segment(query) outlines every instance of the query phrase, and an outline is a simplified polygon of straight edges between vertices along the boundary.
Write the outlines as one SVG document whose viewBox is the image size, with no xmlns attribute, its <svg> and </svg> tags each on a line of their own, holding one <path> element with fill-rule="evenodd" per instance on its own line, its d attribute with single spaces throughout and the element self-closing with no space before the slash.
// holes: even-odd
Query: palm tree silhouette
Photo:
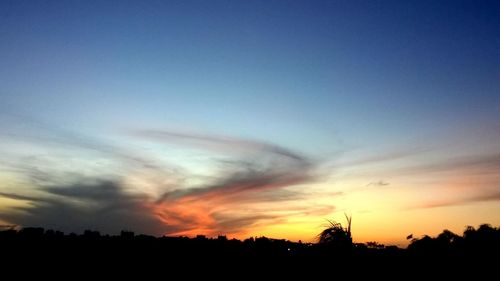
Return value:
<svg viewBox="0 0 500 281">
<path fill-rule="evenodd" d="M 352 244 L 351 227 L 352 217 L 345 215 L 347 222 L 347 227 L 343 228 L 341 224 L 337 222 L 328 220 L 329 226 L 325 229 L 318 235 L 319 239 L 319 243 L 342 247 L 351 246 Z"/>
</svg>

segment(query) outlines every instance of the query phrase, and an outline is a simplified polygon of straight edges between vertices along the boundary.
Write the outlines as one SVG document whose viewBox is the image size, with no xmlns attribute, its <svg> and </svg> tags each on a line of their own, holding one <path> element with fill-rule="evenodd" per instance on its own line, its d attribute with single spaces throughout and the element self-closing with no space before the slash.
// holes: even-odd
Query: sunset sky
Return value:
<svg viewBox="0 0 500 281">
<path fill-rule="evenodd" d="M 18 1 L 0 0 L 0 225 L 39 226 L 77 233 L 89 228 L 116 235 L 122 228 L 152 235 L 225 235 L 238 238 L 261 236 L 313 242 L 328 220 L 345 223 L 344 213 L 353 216 L 352 235 L 356 242 L 375 241 L 406 246 L 406 235 L 434 235 L 446 228 L 461 234 L 466 225 L 500 224 L 500 1 L 72 1 Z"/>
</svg>

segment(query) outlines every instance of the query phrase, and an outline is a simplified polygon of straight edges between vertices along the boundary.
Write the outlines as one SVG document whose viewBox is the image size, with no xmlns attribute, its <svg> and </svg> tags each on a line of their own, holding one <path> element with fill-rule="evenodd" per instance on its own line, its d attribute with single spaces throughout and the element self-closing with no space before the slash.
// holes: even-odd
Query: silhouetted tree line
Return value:
<svg viewBox="0 0 500 281">
<path fill-rule="evenodd" d="M 434 238 L 427 235 L 419 239 L 413 239 L 411 243 L 408 247 L 408 251 L 419 255 L 436 256 L 455 256 L 459 255 L 463 256 L 476 255 L 493 256 L 500 257 L 498 256 L 500 249 L 500 227 L 493 227 L 488 224 L 482 224 L 476 229 L 471 226 L 467 226 L 462 236 L 456 234 L 448 230 L 444 230 L 441 234 Z"/>
<path fill-rule="evenodd" d="M 319 234 L 317 243 L 292 242 L 287 240 L 262 237 L 249 238 L 244 240 L 229 239 L 225 236 L 210 238 L 200 235 L 194 238 L 182 237 L 156 237 L 142 234 L 138 235 L 130 231 L 122 231 L 120 235 L 103 235 L 97 231 L 87 230 L 82 234 L 66 234 L 62 232 L 35 227 L 28 227 L 18 230 L 12 229 L 0 231 L 1 265 L 5 262 L 27 264 L 52 261 L 59 266 L 85 265 L 90 267 L 101 266 L 109 269 L 115 262 L 123 266 L 146 266 L 153 264 L 173 267 L 205 265 L 210 268 L 228 267 L 246 270 L 250 268 L 280 271 L 285 270 L 290 274 L 296 271 L 310 270 L 320 274 L 323 268 L 338 268 L 355 265 L 364 270 L 356 273 L 377 272 L 377 270 L 427 268 L 443 270 L 453 267 L 460 268 L 469 268 L 473 265 L 483 267 L 481 273 L 488 269 L 488 264 L 499 262 L 500 238 L 500 228 L 484 224 L 476 228 L 468 226 L 461 236 L 445 230 L 436 237 L 425 236 L 413 239 L 406 249 L 380 244 L 376 242 L 360 243 L 352 243 L 350 224 L 346 229 L 334 222 Z"/>
</svg>

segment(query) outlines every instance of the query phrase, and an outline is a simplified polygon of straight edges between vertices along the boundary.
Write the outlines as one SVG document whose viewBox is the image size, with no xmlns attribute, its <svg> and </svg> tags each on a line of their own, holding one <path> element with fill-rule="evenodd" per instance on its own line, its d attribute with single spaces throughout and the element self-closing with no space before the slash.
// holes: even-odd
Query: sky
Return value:
<svg viewBox="0 0 500 281">
<path fill-rule="evenodd" d="M 39 226 L 77 233 L 89 228 L 113 235 L 123 229 L 154 235 L 224 235 L 237 238 L 263 236 L 315 242 L 328 219 L 345 223 L 344 213 L 353 217 L 352 229 L 355 242 L 377 241 L 386 244 L 407 245 L 406 236 L 435 235 L 447 228 L 460 234 L 467 225 L 500 224 L 500 16 L 499 1 L 90 1 L 0 1 L 0 225 Z"/>
</svg>

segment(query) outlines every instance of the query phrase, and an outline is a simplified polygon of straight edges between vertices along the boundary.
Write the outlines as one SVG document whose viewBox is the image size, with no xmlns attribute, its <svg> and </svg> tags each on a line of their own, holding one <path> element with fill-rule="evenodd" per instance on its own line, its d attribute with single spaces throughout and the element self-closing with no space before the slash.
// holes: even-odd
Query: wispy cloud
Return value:
<svg viewBox="0 0 500 281">
<path fill-rule="evenodd" d="M 381 180 L 377 181 L 376 181 L 368 183 L 366 186 L 379 187 L 388 186 L 389 184 L 388 182 Z"/>
<path fill-rule="evenodd" d="M 5 192 L 0 192 L 0 197 L 9 198 L 9 199 L 27 201 L 33 201 L 37 202 L 40 201 L 44 201 L 43 199 L 35 196 L 32 196 L 17 194 Z"/>
<path fill-rule="evenodd" d="M 417 176 L 440 179 L 441 182 L 447 182 L 448 188 L 452 190 L 449 196 L 438 195 L 435 199 L 431 199 L 410 209 L 422 209 L 463 205 L 481 202 L 496 201 L 500 201 L 500 193 L 497 188 L 500 184 L 500 154 L 484 154 L 450 157 L 444 160 L 436 160 L 428 163 L 424 163 L 393 170 L 400 176 Z M 460 179 L 466 179 L 466 183 L 455 182 L 458 174 Z M 440 186 L 434 187 L 439 190 Z"/>
<path fill-rule="evenodd" d="M 53 186 L 41 188 L 42 195 L 38 197 L 4 193 L 0 194 L 1 196 L 19 200 L 29 200 L 32 206 L 24 207 L 18 207 L 10 212 L 1 213 L 0 219 L 24 226 L 40 226 L 67 231 L 80 232 L 86 229 L 96 229 L 108 233 L 117 233 L 125 228 L 139 232 L 159 235 L 168 231 L 167 227 L 152 213 L 148 198 L 141 195 L 134 195 L 125 193 L 119 183 L 108 181 L 100 181 L 93 183 L 78 183 L 67 186 Z"/>
<path fill-rule="evenodd" d="M 464 197 L 460 197 L 452 199 L 432 201 L 426 203 L 415 207 L 409 209 L 423 209 L 434 208 L 455 206 L 462 205 L 470 204 L 479 202 L 483 202 L 500 201 L 500 190 L 480 190 L 475 194 L 470 196 Z"/>
<path fill-rule="evenodd" d="M 187 221 L 191 223 L 182 234 L 234 232 L 240 231 L 245 222 L 248 226 L 264 220 L 277 219 L 278 215 L 271 215 L 267 212 L 250 214 L 246 213 L 241 214 L 241 207 L 249 209 L 249 204 L 259 204 L 259 194 L 266 193 L 266 201 L 272 200 L 276 201 L 283 200 L 283 188 L 314 181 L 313 170 L 315 165 L 300 154 L 276 145 L 250 140 L 200 134 L 190 134 L 167 131 L 143 131 L 134 132 L 136 136 L 166 143 L 177 142 L 202 148 L 219 151 L 225 153 L 244 152 L 236 156 L 245 158 L 230 162 L 234 165 L 221 172 L 224 176 L 218 178 L 215 182 L 193 188 L 182 188 L 164 193 L 157 202 L 159 205 L 157 209 L 158 214 L 166 224 L 171 224 L 176 222 L 180 225 Z M 285 200 L 289 200 L 293 197 L 288 194 Z"/>
<path fill-rule="evenodd" d="M 39 225 L 69 231 L 80 231 L 87 228 L 91 228 L 113 233 L 125 228 L 145 233 L 189 235 L 200 234 L 237 234 L 252 226 L 278 222 L 284 220 L 287 216 L 320 213 L 333 210 L 334 206 L 309 206 L 297 203 L 306 197 L 305 192 L 288 189 L 293 186 L 303 185 L 317 180 L 315 173 L 316 163 L 299 153 L 275 144 L 231 137 L 196 133 L 189 134 L 170 131 L 138 130 L 132 134 L 137 141 L 148 140 L 158 144 L 182 146 L 188 148 L 194 147 L 223 155 L 225 160 L 209 159 L 207 165 L 217 165 L 220 169 L 204 183 L 191 185 L 183 181 L 171 181 L 165 184 L 171 177 L 178 178 L 186 176 L 166 167 L 175 167 L 175 165 L 163 165 L 143 155 L 138 156 L 124 148 L 61 130 L 52 129 L 44 134 L 55 136 L 32 140 L 38 145 L 71 147 L 70 151 L 84 149 L 78 152 L 89 158 L 119 166 L 117 172 L 105 177 L 94 168 L 86 173 L 81 172 L 78 160 L 74 165 L 62 165 L 71 161 L 57 154 L 24 156 L 4 165 L 30 180 L 31 190 L 28 194 L 1 191 L 0 196 L 30 202 L 28 206 L 18 207 L 1 215 L 0 219 L 20 225 Z M 148 183 L 156 186 L 157 194 L 148 193 L 139 186 L 129 186 L 138 182 L 129 180 L 131 173 L 143 176 L 146 170 L 157 179 Z M 282 204 L 280 208 L 271 207 L 276 201 Z M 86 154 L 89 150 L 97 153 L 98 157 Z"/>
<path fill-rule="evenodd" d="M 358 167 L 363 166 L 384 164 L 389 162 L 402 160 L 414 157 L 414 156 L 429 152 L 437 148 L 432 147 L 426 147 L 421 146 L 417 147 L 410 147 L 403 149 L 399 149 L 390 151 L 382 152 L 378 154 L 366 156 L 358 159 L 345 161 L 337 164 L 341 167 Z"/>
<path fill-rule="evenodd" d="M 196 146 L 205 149 L 214 149 L 225 153 L 238 151 L 270 153 L 276 156 L 280 156 L 292 159 L 297 161 L 297 163 L 303 163 L 307 162 L 305 158 L 297 153 L 290 150 L 274 144 L 258 141 L 224 136 L 196 133 L 191 133 L 162 130 L 137 130 L 132 132 L 132 134 L 139 137 L 161 142 L 174 143 L 179 143 L 183 145 Z"/>
<path fill-rule="evenodd" d="M 3 153 L 8 153 L 11 159 L 0 162 L 12 167 L 22 169 L 27 173 L 31 168 L 29 164 L 44 156 L 43 162 L 52 159 L 59 161 L 58 157 L 64 152 L 64 156 L 73 155 L 76 157 L 84 155 L 90 157 L 94 160 L 104 159 L 122 163 L 125 166 L 131 166 L 135 168 L 142 168 L 153 169 L 163 173 L 177 174 L 183 171 L 178 166 L 168 163 L 157 161 L 149 157 L 145 157 L 130 146 L 125 147 L 108 139 L 104 139 L 94 136 L 90 136 L 76 130 L 53 125 L 27 115 L 15 114 L 4 114 L 2 116 L 3 121 L 8 120 L 14 125 L 5 126 L 2 128 L 9 128 L 0 131 L 0 143 L 10 140 L 16 143 L 24 143 L 29 147 L 40 147 L 42 151 L 47 151 L 51 154 L 45 153 L 34 153 L 26 155 L 22 153 L 21 158 L 13 152 L 7 150 Z"/>
<path fill-rule="evenodd" d="M 400 168 L 395 172 L 407 174 L 434 173 L 456 171 L 467 171 L 468 173 L 485 174 L 500 174 L 500 154 L 490 154 L 486 155 L 482 154 L 483 155 L 475 155 L 452 157 L 446 160 L 441 160 Z"/>
</svg>

